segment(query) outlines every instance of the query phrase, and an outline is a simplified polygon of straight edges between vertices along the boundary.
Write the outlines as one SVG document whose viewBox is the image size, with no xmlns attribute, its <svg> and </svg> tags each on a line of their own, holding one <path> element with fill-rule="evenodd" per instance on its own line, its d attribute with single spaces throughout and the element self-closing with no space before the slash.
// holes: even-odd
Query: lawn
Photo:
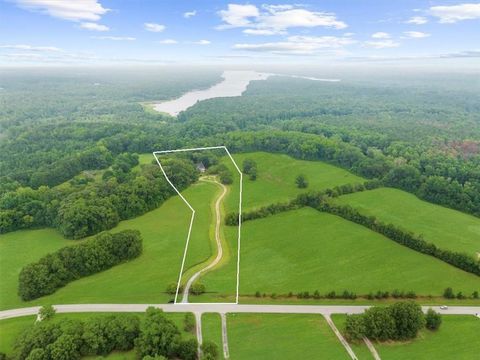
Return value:
<svg viewBox="0 0 480 360">
<path fill-rule="evenodd" d="M 217 345 L 220 359 L 223 359 L 222 336 L 221 318 L 219 313 L 203 313 L 202 316 L 202 333 L 203 341 L 212 341 Z"/>
<path fill-rule="evenodd" d="M 480 277 L 462 271 L 435 258 L 424 255 L 402 246 L 366 228 L 333 215 L 321 213 L 308 207 L 263 219 L 247 222 L 243 224 L 240 270 L 240 294 L 251 296 L 254 292 L 284 294 L 319 290 L 322 294 L 334 290 L 338 293 L 346 289 L 361 294 L 372 292 L 397 289 L 407 291 L 414 290 L 417 294 L 440 296 L 445 288 L 451 286 L 456 290 L 470 295 L 474 290 L 480 290 Z M 208 288 L 222 293 L 222 279 L 226 278 L 225 272 L 234 267 L 230 266 L 206 275 L 204 281 Z"/>
<path fill-rule="evenodd" d="M 269 359 L 283 360 L 292 359 L 349 359 L 348 355 L 327 324 L 324 318 L 319 315 L 291 314 L 234 314 L 227 314 L 228 337 L 230 356 L 231 360 Z"/>
<path fill-rule="evenodd" d="M 471 360 L 480 358 L 480 343 L 479 339 L 480 329 L 480 319 L 472 316 L 464 316 L 448 315 L 442 317 L 443 322 L 440 328 L 437 332 L 433 332 L 425 330 L 421 331 L 417 339 L 408 343 L 374 344 L 381 358 L 385 360 L 401 360 L 405 359 L 428 360 L 432 359 L 439 360 Z"/>
<path fill-rule="evenodd" d="M 24 302 L 17 296 L 18 274 L 23 266 L 65 245 L 78 243 L 72 240 L 64 240 L 58 232 L 49 229 L 21 231 L 0 235 L 0 260 L 2 270 L 0 309 L 5 309 L 43 304 L 78 303 L 164 303 L 169 301 L 172 297 L 164 292 L 168 284 L 177 282 L 191 213 L 178 196 L 170 199 L 157 209 L 131 220 L 122 221 L 112 232 L 128 229 L 137 229 L 142 233 L 144 244 L 144 252 L 140 257 L 132 261 L 114 267 L 108 270 L 73 282 L 51 295 L 29 302 Z M 210 204 L 218 189 L 215 185 L 203 182 L 198 182 L 185 191 L 184 195 L 197 210 L 197 216 L 192 231 L 187 267 L 205 260 L 211 255 L 211 244 L 209 238 L 209 229 L 211 222 Z"/>
<path fill-rule="evenodd" d="M 35 323 L 36 316 L 27 316 L 23 317 L 15 318 L 0 321 L 0 352 L 10 354 L 13 350 L 15 338 L 23 331 Z M 183 338 L 195 338 L 195 333 L 184 331 L 184 321 L 185 313 L 165 313 L 165 316 L 176 324 L 180 331 Z M 56 314 L 52 321 L 56 321 L 63 318 L 84 320 L 93 317 L 108 315 L 110 313 L 77 313 L 67 314 Z M 126 352 L 114 352 L 108 355 L 106 358 L 114 360 L 132 360 L 137 358 L 134 350 Z M 105 357 L 97 356 L 91 356 L 84 359 L 102 359 Z M 140 319 L 144 319 L 144 313 L 135 313 Z"/>
<path fill-rule="evenodd" d="M 340 197 L 337 201 L 343 204 L 348 204 L 366 214 L 375 216 L 384 222 L 391 223 L 423 236 L 426 241 L 431 242 L 443 249 L 449 249 L 455 251 L 465 252 L 471 255 L 480 255 L 480 219 L 467 214 L 423 201 L 411 194 L 393 188 L 382 188 L 370 191 L 361 192 Z"/>
<path fill-rule="evenodd" d="M 350 343 L 350 345 L 355 354 L 358 358 L 358 360 L 372 360 L 374 359 L 368 348 L 363 341 L 358 341 L 360 342 Z M 344 314 L 333 314 L 331 317 L 336 326 L 341 333 L 344 333 L 346 317 L 348 317 Z"/>
<path fill-rule="evenodd" d="M 233 156 L 241 170 L 244 159 L 249 158 L 255 160 L 257 164 L 257 179 L 254 181 L 249 180 L 248 175 L 245 174 L 243 184 L 244 186 L 242 203 L 245 210 L 270 204 L 276 202 L 287 201 L 293 198 L 300 193 L 309 190 L 319 190 L 334 187 L 340 185 L 354 183 L 363 183 L 365 180 L 345 170 L 323 162 L 299 160 L 293 158 L 287 155 L 266 153 L 262 152 L 235 154 Z M 226 206 L 228 211 L 238 211 L 238 189 L 237 178 L 236 176 L 232 188 L 232 192 L 226 201 Z M 309 185 L 307 189 L 298 189 L 295 184 L 295 178 L 300 174 L 306 175 Z M 233 170 L 233 165 L 230 159 L 226 157 L 222 160 Z"/>
</svg>

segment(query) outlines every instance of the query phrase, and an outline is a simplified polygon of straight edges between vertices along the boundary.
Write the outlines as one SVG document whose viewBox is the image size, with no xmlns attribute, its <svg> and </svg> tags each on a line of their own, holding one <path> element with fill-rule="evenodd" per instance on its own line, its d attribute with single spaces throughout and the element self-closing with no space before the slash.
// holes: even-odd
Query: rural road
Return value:
<svg viewBox="0 0 480 360">
<path fill-rule="evenodd" d="M 181 303 L 188 303 L 188 298 L 190 289 L 192 285 L 199 277 L 203 273 L 213 268 L 219 263 L 222 258 L 223 254 L 223 250 L 221 242 L 220 230 L 221 224 L 221 213 L 220 209 L 221 203 L 223 199 L 227 192 L 227 189 L 224 185 L 217 181 L 203 180 L 204 181 L 214 183 L 220 185 L 222 189 L 222 192 L 215 202 L 215 212 L 216 216 L 215 233 L 215 239 L 217 247 L 217 255 L 213 261 L 205 267 L 200 270 L 190 277 L 186 284 L 184 289 Z"/>
<path fill-rule="evenodd" d="M 179 303 L 177 304 L 85 304 L 53 305 L 58 313 L 110 312 L 145 312 L 149 306 L 153 306 L 162 309 L 166 312 L 183 312 L 204 313 L 208 312 L 227 313 L 284 313 L 307 314 L 320 314 L 326 316 L 333 314 L 348 314 L 363 313 L 370 306 L 365 306 L 321 305 L 254 305 L 222 304 L 210 303 L 212 304 Z M 438 306 L 422 306 L 425 312 L 430 308 L 444 315 L 471 315 L 480 314 L 480 306 L 451 306 L 447 310 L 443 310 Z M 37 314 L 41 306 L 23 308 L 0 311 L 0 320 L 11 318 Z"/>
</svg>

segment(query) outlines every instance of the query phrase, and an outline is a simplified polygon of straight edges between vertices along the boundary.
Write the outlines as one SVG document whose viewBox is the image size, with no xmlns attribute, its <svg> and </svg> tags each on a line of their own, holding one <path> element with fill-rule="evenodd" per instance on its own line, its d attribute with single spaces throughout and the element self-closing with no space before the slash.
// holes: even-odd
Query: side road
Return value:
<svg viewBox="0 0 480 360">
<path fill-rule="evenodd" d="M 324 305 L 253 305 L 219 304 L 211 303 L 207 304 L 183 303 L 178 304 L 87 304 L 53 305 L 58 313 L 110 312 L 145 312 L 149 306 L 153 306 L 162 309 L 166 312 L 184 312 L 203 313 L 207 312 L 228 313 L 289 313 L 320 314 L 326 316 L 333 314 L 349 314 L 362 313 L 371 306 L 346 306 Z M 442 309 L 438 306 L 432 306 L 431 308 L 440 313 L 446 315 L 471 315 L 475 316 L 480 314 L 480 306 L 453 306 L 446 309 Z M 0 311 L 0 320 L 30 315 L 36 315 L 41 307 L 37 306 L 35 307 L 23 308 Z M 425 313 L 430 306 L 422 306 Z"/>
</svg>

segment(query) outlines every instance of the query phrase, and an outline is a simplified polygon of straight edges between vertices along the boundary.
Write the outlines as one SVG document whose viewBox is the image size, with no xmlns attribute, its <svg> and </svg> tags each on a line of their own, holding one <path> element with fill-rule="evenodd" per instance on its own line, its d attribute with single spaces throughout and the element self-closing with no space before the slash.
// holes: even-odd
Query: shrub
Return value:
<svg viewBox="0 0 480 360">
<path fill-rule="evenodd" d="M 295 183 L 298 188 L 307 188 L 308 186 L 308 182 L 305 176 L 301 174 L 297 176 L 295 180 Z"/>
<path fill-rule="evenodd" d="M 195 317 L 193 314 L 193 313 L 188 312 L 185 314 L 184 321 L 184 330 L 188 332 L 190 332 L 194 330 L 196 324 Z"/>
<path fill-rule="evenodd" d="M 455 296 L 452 288 L 449 287 L 445 289 L 443 295 L 444 298 L 451 299 L 455 298 Z"/>
<path fill-rule="evenodd" d="M 205 291 L 205 285 L 197 282 L 198 283 L 194 283 L 191 288 L 191 293 L 194 295 L 199 295 L 204 293 Z"/>
<path fill-rule="evenodd" d="M 438 330 L 442 322 L 442 320 L 441 315 L 430 308 L 425 316 L 426 326 L 426 328 L 433 331 Z"/>
<path fill-rule="evenodd" d="M 39 316 L 41 321 L 48 320 L 52 318 L 55 315 L 56 311 L 51 305 L 46 305 L 42 307 L 39 312 Z"/>
<path fill-rule="evenodd" d="M 139 256 L 142 251 L 142 239 L 138 230 L 125 230 L 116 234 L 104 233 L 97 235 L 94 239 L 88 240 L 78 245 L 65 247 L 51 254 L 46 255 L 37 262 L 25 266 L 20 272 L 18 293 L 23 300 L 28 301 L 54 292 L 59 288 L 74 280 L 105 270 L 124 261 L 130 260 Z"/>
<path fill-rule="evenodd" d="M 202 343 L 201 348 L 203 355 L 202 360 L 214 360 L 218 359 L 219 353 L 217 344 L 211 341 L 207 340 L 206 340 Z"/>
</svg>

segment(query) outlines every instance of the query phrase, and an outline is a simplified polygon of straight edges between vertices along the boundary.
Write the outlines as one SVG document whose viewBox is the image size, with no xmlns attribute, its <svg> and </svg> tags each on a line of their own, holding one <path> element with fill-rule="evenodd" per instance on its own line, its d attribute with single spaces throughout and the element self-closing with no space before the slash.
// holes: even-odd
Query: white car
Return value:
<svg viewBox="0 0 480 360">
<path fill-rule="evenodd" d="M 446 310 L 448 309 L 448 306 L 444 305 L 439 307 L 441 308 L 439 309 Z"/>
</svg>

